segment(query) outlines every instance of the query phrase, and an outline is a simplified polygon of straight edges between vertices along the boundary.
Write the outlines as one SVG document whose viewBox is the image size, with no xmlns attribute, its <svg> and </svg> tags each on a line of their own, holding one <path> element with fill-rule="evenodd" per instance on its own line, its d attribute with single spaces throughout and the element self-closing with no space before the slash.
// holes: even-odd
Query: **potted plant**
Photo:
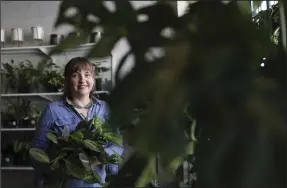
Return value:
<svg viewBox="0 0 287 188">
<path fill-rule="evenodd" d="M 46 70 L 44 73 L 43 78 L 42 76 L 41 82 L 43 85 L 46 92 L 59 92 L 63 91 L 64 80 L 64 76 L 62 74 L 59 70 Z"/>
<path fill-rule="evenodd" d="M 19 97 L 14 101 L 8 99 L 9 102 L 7 106 L 7 111 L 5 112 L 1 112 L 3 113 L 2 117 L 3 121 L 3 126 L 12 127 L 12 128 L 21 127 L 34 127 L 40 116 L 40 112 L 34 107 L 33 106 L 31 100 Z"/>
<path fill-rule="evenodd" d="M 3 146 L 1 148 L 1 166 L 15 166 L 16 162 L 16 158 L 14 154 L 13 147 L 10 143 L 9 145 Z"/>
<path fill-rule="evenodd" d="M 34 65 L 30 60 L 26 60 L 21 62 L 20 61 L 16 67 L 13 60 L 9 63 L 3 63 L 3 67 L 2 74 L 7 77 L 7 87 L 11 87 L 15 89 L 17 93 L 24 93 L 43 92 L 44 89 L 49 89 L 51 92 L 51 87 L 57 87 L 61 87 L 61 83 L 62 79 L 59 73 L 55 69 L 59 68 L 55 63 L 45 60 L 41 61 Z"/>
<path fill-rule="evenodd" d="M 97 91 L 107 90 L 112 89 L 108 86 L 112 83 L 107 80 L 109 79 L 103 79 L 100 75 L 103 73 L 111 70 L 110 68 L 103 66 L 102 67 L 100 63 L 97 63 L 93 64 L 94 66 L 96 78 L 96 91 Z"/>
<path fill-rule="evenodd" d="M 10 92 L 9 89 L 16 90 L 17 88 L 17 71 L 14 65 L 14 61 L 13 59 L 8 63 L 2 63 L 3 68 L 1 70 L 1 77 L 2 83 L 6 82 L 5 88 L 3 88 L 4 84 L 1 84 L 1 86 L 5 92 L 3 93 L 8 93 Z"/>
<path fill-rule="evenodd" d="M 21 166 L 27 166 L 31 165 L 31 164 L 29 156 L 29 151 L 31 143 L 31 141 L 27 139 L 22 139 L 24 140 L 14 140 L 12 144 L 13 145 L 13 149 L 15 156 L 16 160 L 15 164 Z"/>
<path fill-rule="evenodd" d="M 69 125 L 65 125 L 61 135 L 57 135 L 54 129 L 50 131 L 45 135 L 52 143 L 51 147 L 47 151 L 37 148 L 30 148 L 29 152 L 32 158 L 40 163 L 48 165 L 49 171 L 48 173 L 52 173 L 56 170 L 63 172 L 62 177 L 56 177 L 59 179 L 54 182 L 55 184 L 64 178 L 65 179 L 73 178 L 80 179 L 88 183 L 96 183 L 103 184 L 96 172 L 93 172 L 93 165 L 110 163 L 119 164 L 123 159 L 116 153 L 110 156 L 104 151 L 104 147 L 108 142 L 112 142 L 115 144 L 120 146 L 122 143 L 122 137 L 118 134 L 113 133 L 113 132 L 106 123 L 105 125 L 102 120 L 96 117 L 89 121 L 83 121 L 79 123 L 75 131 L 69 132 Z M 44 167 L 42 170 L 45 171 Z"/>
</svg>

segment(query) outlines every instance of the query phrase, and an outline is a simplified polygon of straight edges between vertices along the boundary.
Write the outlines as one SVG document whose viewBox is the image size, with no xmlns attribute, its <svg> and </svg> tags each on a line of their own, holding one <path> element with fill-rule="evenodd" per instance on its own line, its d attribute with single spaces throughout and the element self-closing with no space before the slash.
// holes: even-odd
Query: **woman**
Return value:
<svg viewBox="0 0 287 188">
<path fill-rule="evenodd" d="M 89 120 L 96 116 L 105 121 L 107 120 L 109 112 L 107 103 L 93 97 L 93 93 L 95 86 L 95 73 L 93 65 L 86 59 L 81 57 L 77 57 L 70 60 L 65 67 L 64 77 L 65 75 L 64 92 L 64 96 L 59 100 L 49 103 L 44 110 L 41 118 L 37 127 L 34 139 L 32 143 L 32 147 L 38 147 L 43 149 L 47 149 L 50 142 L 46 137 L 46 133 L 55 126 L 61 127 L 63 125 L 68 125 L 71 131 L 75 130 L 78 123 L 84 119 Z M 106 171 L 107 169 L 112 174 L 116 174 L 118 170 L 118 166 L 114 164 L 109 164 L 107 165 L 97 165 L 94 169 L 100 176 L 103 183 L 105 183 Z M 36 185 L 41 187 L 45 181 L 44 174 L 39 167 L 40 164 L 33 161 L 35 170 L 35 181 Z M 83 181 L 76 179 L 66 182 L 66 187 L 100 187 L 100 184 L 88 184 Z M 115 151 L 122 156 L 123 148 L 117 146 L 112 143 L 108 143 L 104 150 L 111 156 Z"/>
</svg>

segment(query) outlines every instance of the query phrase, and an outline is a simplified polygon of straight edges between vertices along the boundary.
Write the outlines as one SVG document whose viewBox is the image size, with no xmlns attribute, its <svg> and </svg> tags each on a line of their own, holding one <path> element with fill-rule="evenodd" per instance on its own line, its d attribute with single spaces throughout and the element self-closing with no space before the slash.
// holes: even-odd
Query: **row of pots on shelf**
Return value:
<svg viewBox="0 0 287 188">
<path fill-rule="evenodd" d="M 1 125 L 4 128 L 33 128 L 35 127 L 37 122 L 38 122 L 38 119 L 33 117 L 27 117 L 18 119 L 12 116 L 12 115 L 9 116 L 5 115 L 7 116 L 2 116 Z"/>
</svg>

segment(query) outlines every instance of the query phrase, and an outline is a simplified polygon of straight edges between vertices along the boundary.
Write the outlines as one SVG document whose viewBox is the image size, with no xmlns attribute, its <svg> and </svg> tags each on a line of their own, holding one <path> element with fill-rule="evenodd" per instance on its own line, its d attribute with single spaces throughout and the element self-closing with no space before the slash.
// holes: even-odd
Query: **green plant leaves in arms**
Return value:
<svg viewBox="0 0 287 188">
<path fill-rule="evenodd" d="M 97 117 L 93 118 L 93 123 L 94 127 L 99 134 L 103 133 L 102 132 L 102 129 L 103 123 L 102 119 L 101 119 Z"/>
<path fill-rule="evenodd" d="M 48 156 L 44 151 L 45 150 L 43 150 L 39 148 L 30 148 L 29 153 L 34 159 L 40 162 L 45 163 L 49 163 L 50 161 L 49 157 Z"/>
<path fill-rule="evenodd" d="M 54 133 L 50 132 L 49 131 L 46 135 L 47 138 L 51 141 L 56 144 L 58 143 L 57 137 Z"/>
<path fill-rule="evenodd" d="M 60 164 L 59 161 L 68 155 L 67 154 L 66 152 L 61 152 L 54 160 L 54 162 L 53 160 L 51 165 L 52 166 L 50 166 L 52 170 L 54 170 L 58 168 L 59 168 Z"/>
<path fill-rule="evenodd" d="M 65 165 L 68 173 L 69 173 L 76 178 L 81 179 L 82 179 L 86 176 L 87 172 L 84 168 L 78 166 L 73 164 L 73 163 L 68 160 L 65 159 L 64 162 L 65 160 Z"/>
<path fill-rule="evenodd" d="M 85 135 L 81 132 L 78 131 L 73 133 L 69 136 L 73 139 L 71 140 L 73 140 L 77 142 L 81 142 L 83 140 L 84 136 Z"/>
<path fill-rule="evenodd" d="M 101 152 L 103 151 L 103 147 L 101 145 L 94 141 L 87 139 L 83 140 L 82 142 L 87 148 L 93 150 L 91 151 Z"/>
<path fill-rule="evenodd" d="M 111 132 L 107 132 L 109 133 L 105 133 L 104 136 L 106 140 L 113 143 L 118 146 L 121 146 L 123 142 L 123 140 L 122 135 L 113 133 Z"/>
<path fill-rule="evenodd" d="M 97 183 L 102 184 L 100 176 L 95 172 L 90 172 L 92 173 L 88 173 L 83 179 L 83 180 L 88 183 L 92 183 L 99 182 Z"/>
</svg>

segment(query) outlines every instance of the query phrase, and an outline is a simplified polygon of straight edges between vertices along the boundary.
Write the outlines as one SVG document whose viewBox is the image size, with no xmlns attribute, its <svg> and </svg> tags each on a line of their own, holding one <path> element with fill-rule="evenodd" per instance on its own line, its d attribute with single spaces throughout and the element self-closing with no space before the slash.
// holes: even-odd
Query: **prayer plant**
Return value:
<svg viewBox="0 0 287 188">
<path fill-rule="evenodd" d="M 30 148 L 29 152 L 33 159 L 43 164 L 47 164 L 52 173 L 56 170 L 63 172 L 62 176 L 57 180 L 62 182 L 70 178 L 75 178 L 83 180 L 88 183 L 97 183 L 102 184 L 101 180 L 97 173 L 93 171 L 93 165 L 104 164 L 120 164 L 122 159 L 121 156 L 116 153 L 110 156 L 105 152 L 104 147 L 110 142 L 120 146 L 122 145 L 122 139 L 121 135 L 113 133 L 107 124 L 104 124 L 102 120 L 98 118 L 91 119 L 93 120 L 80 122 L 75 130 L 76 131 L 69 132 L 69 126 L 64 126 L 61 136 L 57 134 L 57 129 L 49 131 L 46 136 L 53 144 L 45 151 L 39 148 Z M 45 168 L 41 169 L 45 172 Z"/>
</svg>

